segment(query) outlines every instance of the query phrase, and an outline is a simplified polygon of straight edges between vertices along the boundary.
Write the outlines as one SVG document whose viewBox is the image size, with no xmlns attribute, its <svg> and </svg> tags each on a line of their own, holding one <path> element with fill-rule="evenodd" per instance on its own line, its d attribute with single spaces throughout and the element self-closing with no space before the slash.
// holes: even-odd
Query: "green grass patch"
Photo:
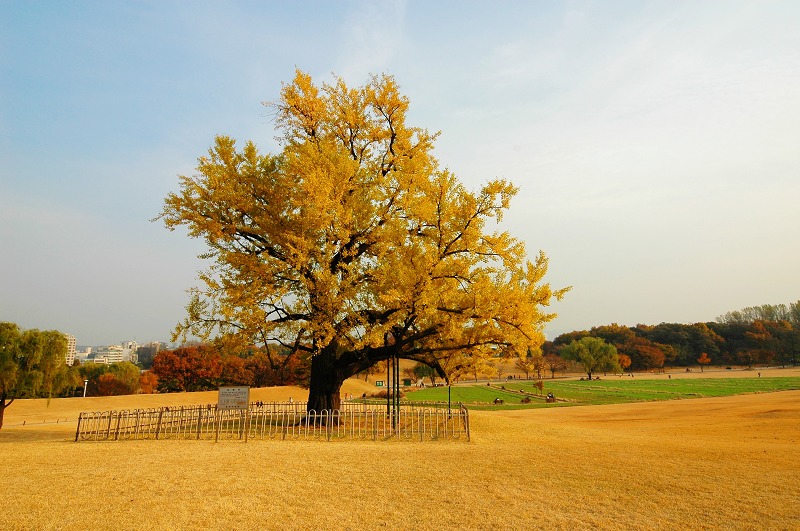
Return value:
<svg viewBox="0 0 800 531">
<path fill-rule="evenodd" d="M 521 400 L 526 394 L 535 395 L 539 392 L 532 381 L 515 382 L 487 385 L 461 385 L 451 387 L 451 399 L 453 403 L 461 402 L 473 409 L 503 409 L 549 407 L 571 405 L 595 405 L 696 398 L 731 396 L 741 394 L 771 392 L 800 389 L 800 377 L 730 378 L 704 378 L 640 379 L 612 376 L 605 379 L 589 381 L 563 380 L 545 380 L 544 393 L 552 392 L 557 398 L 566 400 L 550 404 L 545 403 L 541 397 L 533 396 L 530 404 L 522 404 Z M 448 387 L 424 389 L 408 393 L 405 399 L 412 402 L 423 401 L 448 402 Z M 495 397 L 504 400 L 503 406 L 493 404 Z"/>
<path fill-rule="evenodd" d="M 450 400 L 454 403 L 461 402 L 473 409 L 505 409 L 516 404 L 521 406 L 520 401 L 524 395 L 517 390 L 503 390 L 497 385 L 488 386 L 484 385 L 454 386 L 450 388 Z M 448 387 L 433 387 L 407 393 L 405 400 L 413 402 L 448 402 Z M 505 402 L 502 406 L 495 406 L 494 401 L 497 397 Z"/>
</svg>

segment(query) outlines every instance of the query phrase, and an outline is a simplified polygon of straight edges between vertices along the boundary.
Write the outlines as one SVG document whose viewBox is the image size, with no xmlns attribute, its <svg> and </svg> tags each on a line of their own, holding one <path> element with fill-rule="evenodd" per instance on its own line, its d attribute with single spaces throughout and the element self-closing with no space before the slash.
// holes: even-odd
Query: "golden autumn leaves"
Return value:
<svg viewBox="0 0 800 531">
<path fill-rule="evenodd" d="M 261 154 L 250 141 L 239 151 L 234 140 L 220 135 L 206 156 L 200 158 L 195 177 L 181 177 L 179 192 L 167 196 L 161 218 L 170 229 L 185 224 L 191 236 L 206 239 L 212 267 L 200 277 L 206 287 L 196 291 L 189 308 L 189 318 L 178 327 L 178 333 L 208 337 L 217 333 L 240 336 L 244 345 L 280 342 L 299 354 L 332 356 L 343 375 L 393 355 L 430 363 L 451 377 L 468 370 L 470 363 L 499 351 L 523 353 L 542 344 L 542 326 L 555 315 L 543 312 L 553 296 L 560 298 L 565 290 L 553 291 L 542 280 L 548 266 L 541 252 L 534 262 L 528 262 L 523 244 L 505 232 L 486 232 L 486 221 L 499 222 L 517 190 L 505 180 L 491 181 L 476 193 L 468 192 L 453 174 L 440 168 L 432 153 L 435 134 L 405 124 L 408 102 L 390 76 L 374 76 L 363 87 L 349 88 L 342 79 L 316 87 L 309 76 L 298 71 L 292 83 L 283 86 L 279 100 L 271 104 L 282 147 L 277 155 Z"/>
</svg>

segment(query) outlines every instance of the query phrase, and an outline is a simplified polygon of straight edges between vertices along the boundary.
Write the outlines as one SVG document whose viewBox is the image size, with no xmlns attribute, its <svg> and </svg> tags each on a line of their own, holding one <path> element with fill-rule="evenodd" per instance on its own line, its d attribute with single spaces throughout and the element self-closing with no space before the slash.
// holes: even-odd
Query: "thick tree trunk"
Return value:
<svg viewBox="0 0 800 531">
<path fill-rule="evenodd" d="M 340 392 L 341 386 L 345 379 L 351 375 L 343 371 L 337 365 L 337 359 L 332 349 L 327 349 L 311 358 L 311 368 L 308 405 L 306 410 L 320 412 L 326 410 L 339 410 L 341 403 Z"/>
<path fill-rule="evenodd" d="M 395 352 L 390 348 L 368 349 L 364 351 L 338 351 L 336 344 L 331 344 L 322 351 L 311 358 L 311 370 L 307 411 L 339 410 L 341 403 L 340 392 L 343 382 L 348 378 L 368 369 L 377 363 L 389 359 Z"/>
<path fill-rule="evenodd" d="M 339 410 L 341 403 L 340 393 L 343 382 L 348 378 L 368 369 L 378 362 L 386 360 L 394 353 L 391 349 L 370 349 L 358 352 L 354 351 L 338 352 L 336 344 L 331 344 L 322 351 L 311 358 L 311 369 L 309 389 L 308 411 Z"/>
</svg>

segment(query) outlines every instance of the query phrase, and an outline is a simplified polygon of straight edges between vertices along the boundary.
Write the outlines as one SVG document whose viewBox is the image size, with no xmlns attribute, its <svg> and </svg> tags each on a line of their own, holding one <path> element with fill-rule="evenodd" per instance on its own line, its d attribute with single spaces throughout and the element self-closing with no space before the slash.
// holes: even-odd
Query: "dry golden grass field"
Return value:
<svg viewBox="0 0 800 531">
<path fill-rule="evenodd" d="M 98 398 L 18 401 L 6 411 L 6 425 L 0 432 L 0 500 L 0 529 L 439 529 L 800 529 L 800 391 L 730 397 L 616 405 L 471 413 L 472 442 L 272 441 L 165 441 L 73 442 L 77 411 L 216 402 L 216 392 L 205 393 Z M 253 389 L 252 400 L 303 399 L 306 394 L 299 388 Z M 373 387 L 350 380 L 343 391 L 358 394 Z"/>
</svg>

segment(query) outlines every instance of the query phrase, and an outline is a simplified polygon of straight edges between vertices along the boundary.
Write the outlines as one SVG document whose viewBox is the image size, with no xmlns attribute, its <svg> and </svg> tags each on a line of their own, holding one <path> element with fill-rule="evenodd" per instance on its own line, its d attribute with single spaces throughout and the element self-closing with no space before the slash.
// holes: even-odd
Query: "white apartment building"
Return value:
<svg viewBox="0 0 800 531">
<path fill-rule="evenodd" d="M 75 360 L 76 354 L 76 337 L 72 335 L 68 334 L 64 334 L 67 340 L 66 365 L 71 366 L 73 365 Z"/>
<path fill-rule="evenodd" d="M 97 363 L 110 364 L 125 361 L 125 349 L 120 345 L 112 345 L 102 348 L 100 348 L 95 352 L 89 355 L 87 361 Z"/>
</svg>

